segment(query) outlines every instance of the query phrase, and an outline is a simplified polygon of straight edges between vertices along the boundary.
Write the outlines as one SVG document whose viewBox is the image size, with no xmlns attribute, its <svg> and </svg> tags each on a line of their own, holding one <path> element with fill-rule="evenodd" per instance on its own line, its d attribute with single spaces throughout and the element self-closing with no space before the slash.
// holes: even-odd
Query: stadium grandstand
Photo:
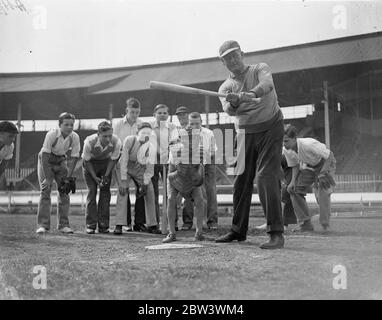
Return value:
<svg viewBox="0 0 382 320">
<path fill-rule="evenodd" d="M 272 69 L 276 90 L 287 123 L 292 123 L 300 130 L 300 136 L 310 136 L 328 144 L 333 151 L 337 160 L 337 178 L 339 191 L 382 192 L 382 33 L 378 32 L 299 45 L 246 53 L 246 62 L 251 63 L 266 62 Z M 121 117 L 124 111 L 126 98 L 133 96 L 142 102 L 141 116 L 148 119 L 152 117 L 153 107 L 160 102 L 169 105 L 172 115 L 180 104 L 202 113 L 204 125 L 214 128 L 233 128 L 233 120 L 223 112 L 218 99 L 155 90 L 149 89 L 149 81 L 154 80 L 186 85 L 216 91 L 228 75 L 218 57 L 199 60 L 111 69 L 19 74 L 0 74 L 0 119 L 14 121 L 21 130 L 16 147 L 17 153 L 0 181 L 0 191 L 11 187 L 20 190 L 38 190 L 36 169 L 37 157 L 47 130 L 55 127 L 57 115 L 64 111 L 75 113 L 77 119 L 75 129 L 79 133 L 81 140 L 94 131 L 98 122 L 104 119 L 112 120 Z M 226 174 L 226 168 L 223 164 L 219 169 L 218 185 L 231 184 L 233 178 Z M 80 162 L 75 175 L 81 180 Z"/>
</svg>

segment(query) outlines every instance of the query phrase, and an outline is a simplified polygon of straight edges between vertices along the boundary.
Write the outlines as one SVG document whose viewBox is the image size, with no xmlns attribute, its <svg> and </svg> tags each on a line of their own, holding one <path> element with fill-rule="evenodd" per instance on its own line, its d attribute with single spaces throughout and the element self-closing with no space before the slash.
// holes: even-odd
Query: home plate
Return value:
<svg viewBox="0 0 382 320">
<path fill-rule="evenodd" d="M 188 244 L 178 243 L 176 244 L 171 243 L 167 244 L 156 245 L 148 246 L 144 247 L 149 250 L 158 250 L 177 249 L 186 249 L 201 248 L 204 246 L 197 244 Z"/>
</svg>

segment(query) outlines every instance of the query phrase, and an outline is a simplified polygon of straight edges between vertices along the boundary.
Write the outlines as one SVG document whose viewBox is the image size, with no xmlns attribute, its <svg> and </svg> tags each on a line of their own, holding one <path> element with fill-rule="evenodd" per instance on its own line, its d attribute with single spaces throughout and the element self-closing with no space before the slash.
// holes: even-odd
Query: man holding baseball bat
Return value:
<svg viewBox="0 0 382 320">
<path fill-rule="evenodd" d="M 242 172 L 237 175 L 234 183 L 233 206 L 234 213 L 231 231 L 215 240 L 218 242 L 245 241 L 248 228 L 249 214 L 252 196 L 254 178 L 257 174 L 257 185 L 260 199 L 267 222 L 267 231 L 270 237 L 268 242 L 261 245 L 261 249 L 276 249 L 284 247 L 283 226 L 280 193 L 280 172 L 283 137 L 283 115 L 279 106 L 270 68 L 266 63 L 260 63 L 253 65 L 246 65 L 243 60 L 243 53 L 238 43 L 231 40 L 223 43 L 219 50 L 220 57 L 224 65 L 231 73 L 228 79 L 221 86 L 218 92 L 227 96 L 220 98 L 224 111 L 231 116 L 235 116 L 235 126 L 237 130 L 238 146 L 238 162 L 242 161 L 245 166 Z"/>
</svg>

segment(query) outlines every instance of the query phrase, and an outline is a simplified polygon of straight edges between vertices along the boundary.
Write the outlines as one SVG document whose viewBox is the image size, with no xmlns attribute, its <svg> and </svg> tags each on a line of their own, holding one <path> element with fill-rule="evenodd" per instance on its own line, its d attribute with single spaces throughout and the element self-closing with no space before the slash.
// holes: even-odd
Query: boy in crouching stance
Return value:
<svg viewBox="0 0 382 320">
<path fill-rule="evenodd" d="M 86 184 L 88 188 L 88 193 L 86 207 L 86 232 L 89 234 L 94 234 L 97 227 L 99 233 L 109 233 L 110 209 L 111 194 L 110 189 L 112 171 L 119 158 L 121 149 L 121 143 L 118 137 L 113 134 L 113 130 L 111 124 L 106 121 L 102 121 L 98 126 L 98 132 L 89 136 L 85 139 L 82 157 L 83 161 L 83 172 Z M 96 200 L 98 185 L 100 190 L 98 206 Z"/>
</svg>

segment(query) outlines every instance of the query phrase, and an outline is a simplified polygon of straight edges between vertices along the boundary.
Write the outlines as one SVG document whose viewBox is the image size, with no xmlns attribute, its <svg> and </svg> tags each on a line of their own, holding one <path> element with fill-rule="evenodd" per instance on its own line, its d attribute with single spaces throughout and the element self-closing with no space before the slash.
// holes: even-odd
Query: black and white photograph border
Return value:
<svg viewBox="0 0 382 320">
<path fill-rule="evenodd" d="M 173 319 L 208 315 L 249 318 L 251 312 L 243 302 L 249 300 L 382 300 L 382 94 L 382 1 L 369 1 L 145 0 L 0 0 L 0 300 L 141 300 L 133 308 L 132 315 L 144 319 L 155 315 Z M 168 300 L 162 305 L 154 300 Z"/>
</svg>

